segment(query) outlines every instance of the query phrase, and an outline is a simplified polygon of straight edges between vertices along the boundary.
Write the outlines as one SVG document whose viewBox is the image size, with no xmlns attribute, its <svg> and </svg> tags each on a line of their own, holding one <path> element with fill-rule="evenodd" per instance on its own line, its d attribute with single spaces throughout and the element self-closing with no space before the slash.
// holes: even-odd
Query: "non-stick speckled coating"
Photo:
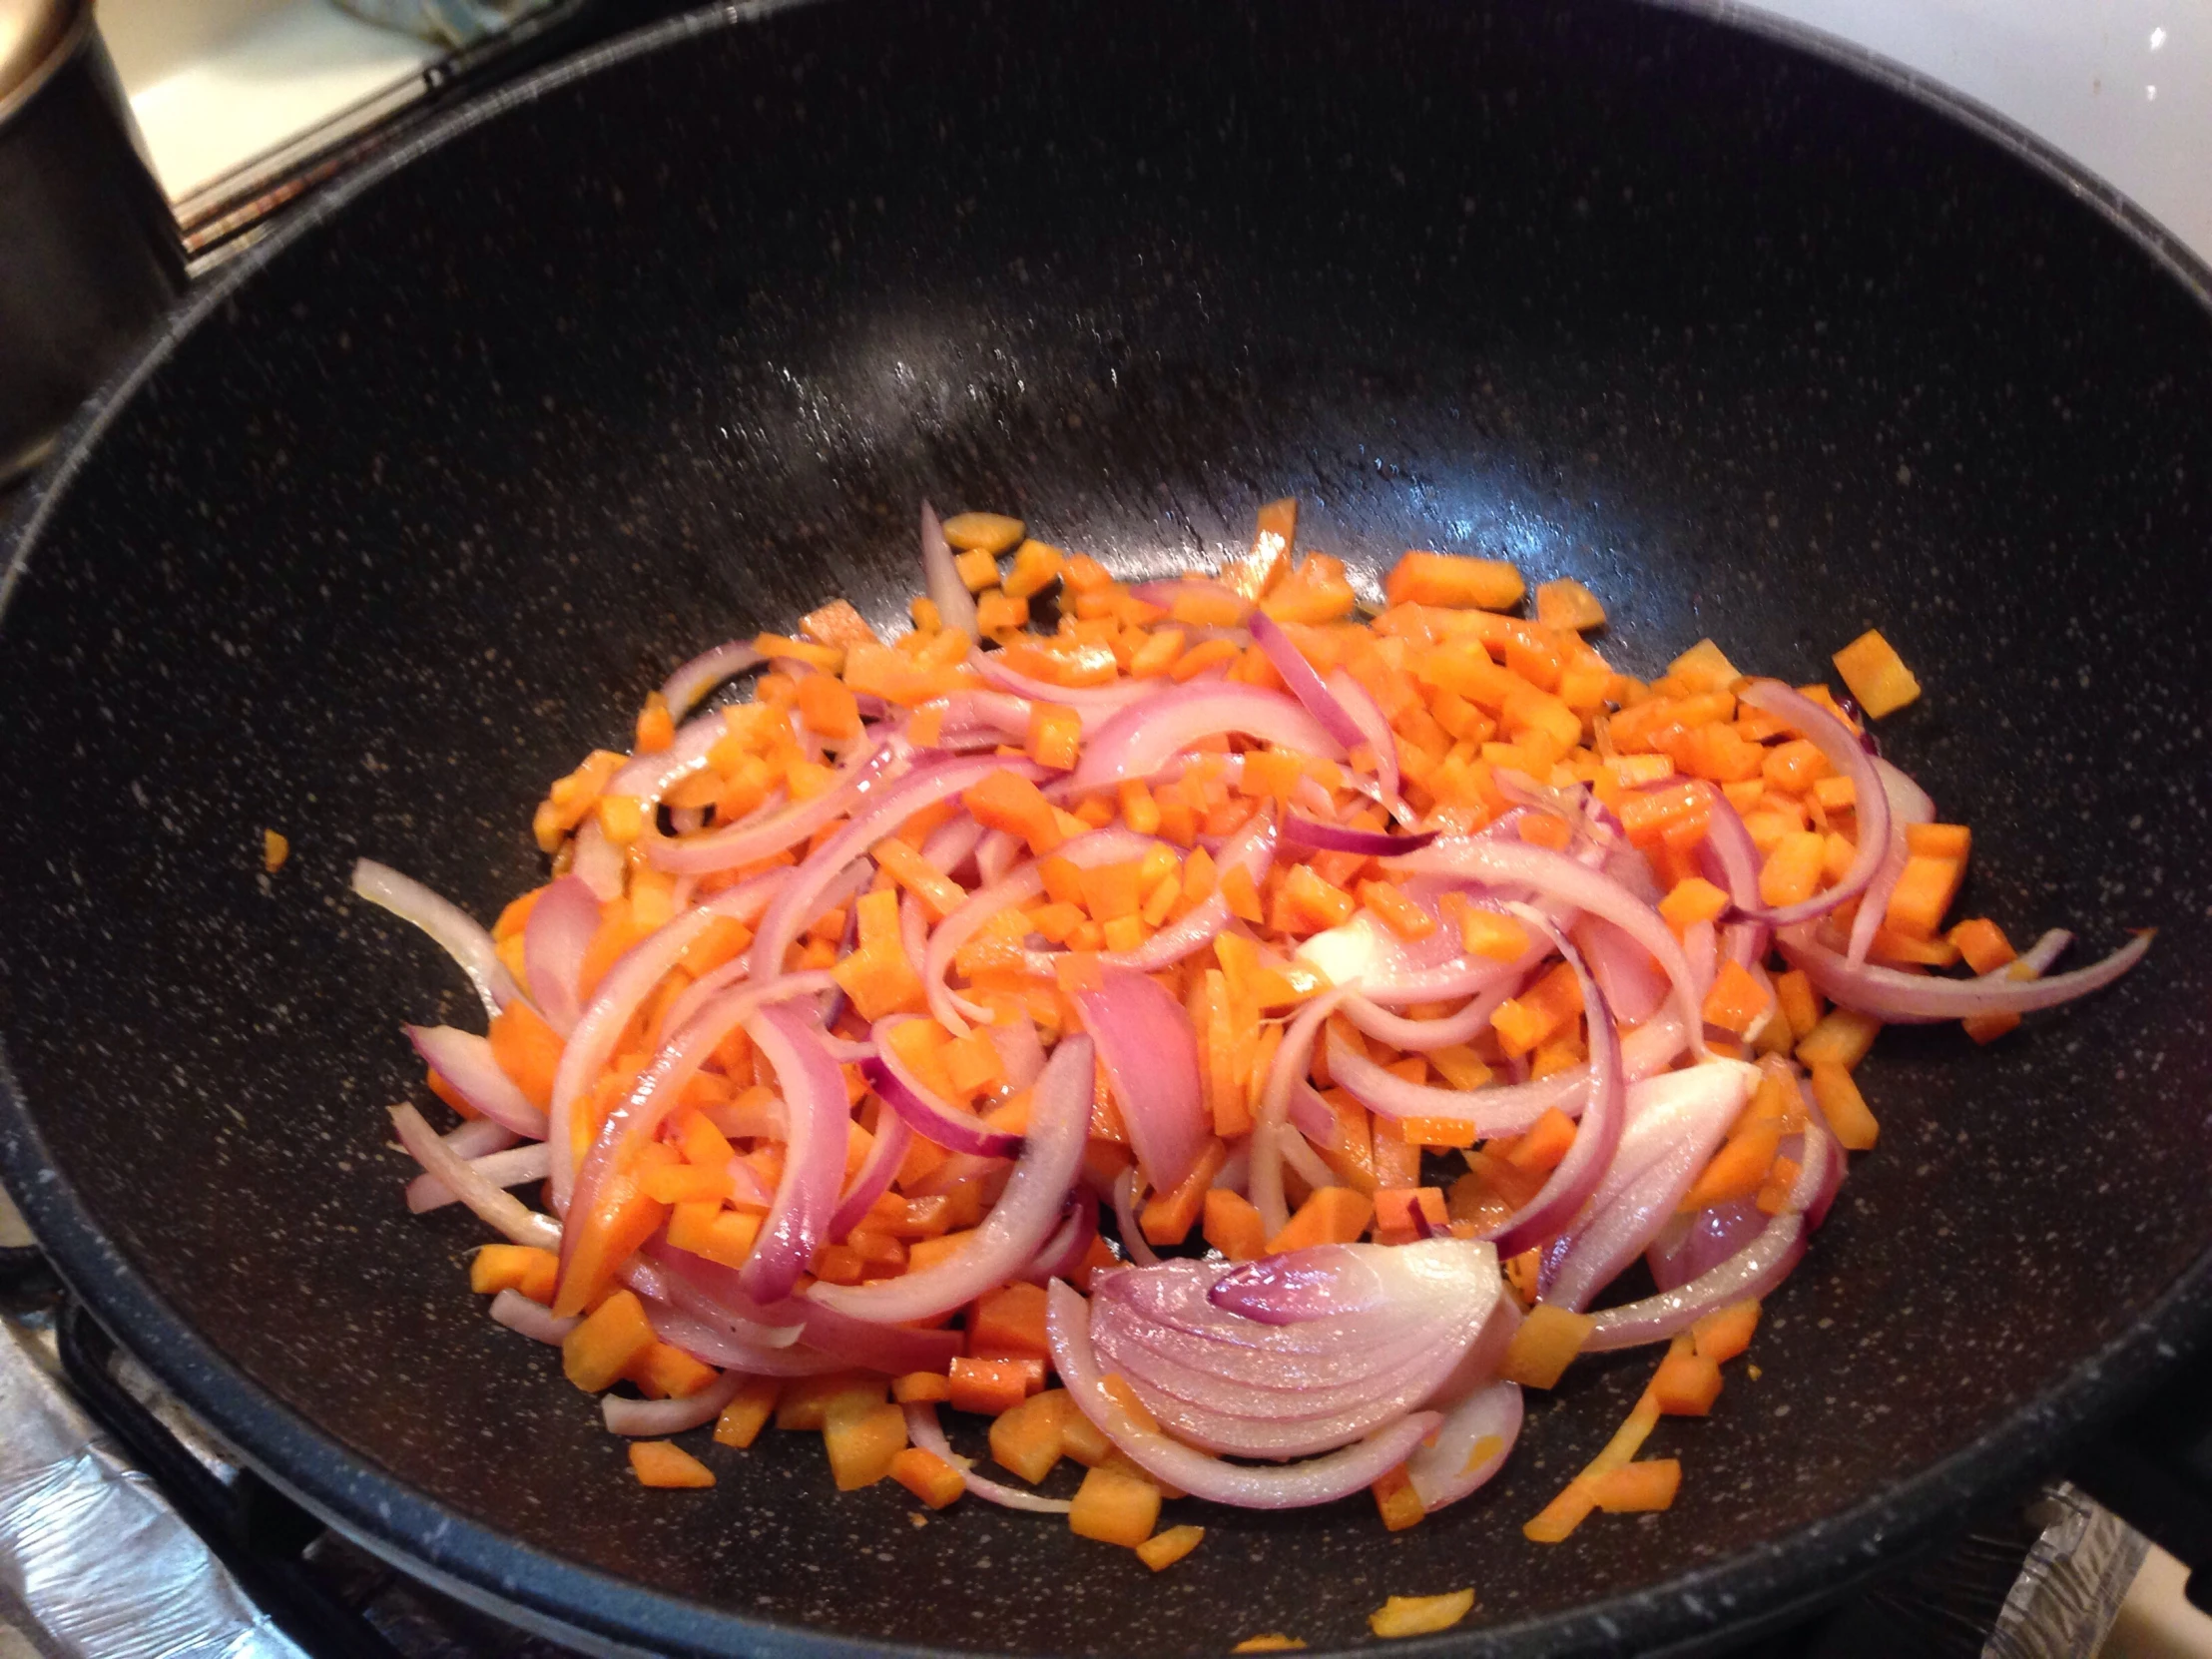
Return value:
<svg viewBox="0 0 2212 1659">
<path fill-rule="evenodd" d="M 262 262 L 160 358 L 43 509 L 4 617 L 0 795 L 15 807 L 0 870 L 8 1171 L 72 1274 L 132 1342 L 285 1480 L 348 1524 L 484 1590 L 661 1651 L 739 1643 L 798 1652 L 816 1635 L 965 1649 L 1201 1654 L 1265 1629 L 1348 1645 L 1385 1594 L 1478 1587 L 1464 1651 L 1643 1646 L 1832 1587 L 2027 1467 L 2203 1321 L 2207 1131 L 2212 325 L 2184 289 L 2067 193 L 1953 126 L 1838 70 L 1685 17 L 1612 4 L 903 5 L 856 0 L 685 33 L 470 127 Z M 483 915 L 539 876 L 529 806 L 684 656 L 843 593 L 888 625 L 913 587 L 912 514 L 924 491 L 945 507 L 999 507 L 1126 570 L 1165 571 L 1238 545 L 1261 499 L 1297 492 L 1305 540 L 1375 572 L 1409 544 L 1500 554 L 1603 595 L 1614 659 L 1642 673 L 1708 632 L 1743 666 L 1806 680 L 1865 625 L 1880 624 L 1928 687 L 1884 741 L 1977 838 L 1967 902 L 2022 938 L 2067 923 L 2099 954 L 2133 925 L 2165 927 L 2145 972 L 1982 1052 L 1950 1030 L 1893 1034 L 1862 1075 L 1885 1127 L 1822 1236 L 1709 1422 L 1667 1422 L 1653 1444 L 1689 1470 L 1671 1514 L 1595 1520 L 1557 1549 L 1525 1544 L 1517 1526 L 1612 1429 L 1649 1360 L 1579 1367 L 1493 1488 L 1406 1534 L 1383 1534 L 1367 1500 L 1276 1519 L 1171 1505 L 1210 1528 L 1200 1551 L 1163 1576 L 1046 1521 L 967 1502 L 923 1524 L 893 1485 L 836 1497 L 811 1437 L 770 1434 L 704 1494 L 644 1492 L 550 1355 L 489 1324 L 463 1287 L 466 1217 L 407 1218 L 381 1107 L 423 1093 L 396 1022 L 479 1015 L 430 946 L 344 893 L 356 854 L 391 860 Z M 291 836 L 291 862 L 261 874 L 263 828 Z"/>
</svg>

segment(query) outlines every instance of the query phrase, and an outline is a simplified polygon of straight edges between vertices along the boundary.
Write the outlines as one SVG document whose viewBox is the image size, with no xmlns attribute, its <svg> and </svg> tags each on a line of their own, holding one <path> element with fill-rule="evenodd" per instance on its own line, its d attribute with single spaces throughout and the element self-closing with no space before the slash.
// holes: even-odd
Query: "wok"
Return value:
<svg viewBox="0 0 2212 1659">
<path fill-rule="evenodd" d="M 0 655 L 4 1085 L 0 1161 L 63 1273 L 134 1351 L 287 1491 L 418 1572 L 593 1645 L 665 1652 L 1212 1652 L 1263 1629 L 1345 1645 L 1385 1595 L 1477 1585 L 1477 1618 L 1407 1654 L 1650 1650 L 1816 1601 L 2058 1459 L 2206 1329 L 2209 991 L 2212 349 L 2201 272 L 2021 151 L 1828 61 L 1691 16 L 1615 3 L 910 4 L 849 0 L 685 19 L 452 117 L 421 144 L 335 192 L 197 297 L 80 425 L 16 526 Z M 2098 955 L 2128 926 L 2165 924 L 2147 968 L 1981 1052 L 1947 1028 L 1892 1033 L 1863 1075 L 1885 1128 L 1712 1421 L 1662 1428 L 1689 1473 L 1676 1508 L 1536 1548 L 1517 1527 L 1610 1432 L 1648 1372 L 1644 1356 L 1586 1365 L 1536 1406 L 1519 1454 L 1491 1488 L 1405 1534 L 1384 1534 L 1366 1501 L 1278 1517 L 1210 1511 L 1206 1545 L 1169 1574 L 972 1500 L 916 1528 L 892 1485 L 836 1497 L 808 1437 L 769 1435 L 706 1495 L 646 1492 L 547 1354 L 486 1322 L 461 1267 L 482 1231 L 455 1211 L 410 1219 L 381 1107 L 420 1093 L 396 1021 L 474 1018 L 466 988 L 425 943 L 344 893 L 356 854 L 396 862 L 482 916 L 540 876 L 529 806 L 682 658 L 842 593 L 887 624 L 916 586 L 911 517 L 919 496 L 1006 511 L 1127 571 L 1163 572 L 1241 544 L 1262 499 L 1301 495 L 1306 540 L 1375 573 L 1409 545 L 1498 553 L 1603 595 L 1613 659 L 1644 673 L 1704 633 L 1757 670 L 1814 679 L 1836 646 L 1878 624 L 1929 686 L 1883 741 L 1977 837 L 1968 905 L 2019 932 L 2065 923 Z M 291 862 L 262 874 L 263 828 L 290 835 Z"/>
</svg>

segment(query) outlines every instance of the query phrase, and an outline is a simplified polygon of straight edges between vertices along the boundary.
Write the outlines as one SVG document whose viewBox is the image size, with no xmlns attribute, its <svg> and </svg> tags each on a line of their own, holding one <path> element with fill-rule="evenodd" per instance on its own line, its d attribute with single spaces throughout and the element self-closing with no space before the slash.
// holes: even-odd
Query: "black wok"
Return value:
<svg viewBox="0 0 2212 1659">
<path fill-rule="evenodd" d="M 656 1650 L 1213 1652 L 1262 1629 L 1341 1646 L 1386 1594 L 1478 1586 L 1478 1619 L 1406 1653 L 1644 1650 L 1822 1597 L 2056 1459 L 2195 1341 L 2207 1322 L 2212 617 L 2212 336 L 2197 269 L 2156 253 L 2013 152 L 1851 72 L 1698 18 L 1621 4 L 902 5 L 855 0 L 682 23 L 451 119 L 418 152 L 339 190 L 200 297 L 83 424 L 17 527 L 0 654 L 5 1174 L 66 1275 L 124 1341 L 276 1480 L 343 1528 L 448 1583 L 602 1643 Z M 463 986 L 425 944 L 344 894 L 357 853 L 392 860 L 482 914 L 539 876 L 529 805 L 681 658 L 843 593 L 886 622 L 914 587 L 914 501 L 1017 510 L 1046 538 L 1159 572 L 1238 544 L 1263 498 L 1303 496 L 1306 540 L 1375 571 L 1409 545 L 1498 552 L 1604 595 L 1614 658 L 1643 672 L 1706 632 L 1745 665 L 1806 680 L 1865 625 L 1882 626 L 1930 689 L 1884 741 L 1977 836 L 1969 904 L 2020 932 L 2071 924 L 2099 954 L 2128 926 L 2165 925 L 2146 969 L 1982 1052 L 1948 1029 L 1893 1033 L 1864 1075 L 1885 1129 L 1713 1419 L 1661 1430 L 1690 1473 L 1676 1509 L 1535 1548 L 1517 1528 L 1611 1430 L 1646 1373 L 1641 1357 L 1587 1366 L 1540 1405 L 1505 1477 L 1410 1533 L 1385 1535 L 1366 1501 L 1281 1518 L 1210 1512 L 1206 1545 L 1169 1573 L 973 1501 L 915 1528 L 895 1487 L 835 1497 L 806 1437 L 770 1435 L 707 1495 L 647 1493 L 547 1354 L 490 1325 L 462 1287 L 469 1220 L 405 1215 L 381 1107 L 419 1091 L 396 1021 L 473 1017 Z M 263 878 L 262 829 L 291 836 L 291 863 Z"/>
</svg>

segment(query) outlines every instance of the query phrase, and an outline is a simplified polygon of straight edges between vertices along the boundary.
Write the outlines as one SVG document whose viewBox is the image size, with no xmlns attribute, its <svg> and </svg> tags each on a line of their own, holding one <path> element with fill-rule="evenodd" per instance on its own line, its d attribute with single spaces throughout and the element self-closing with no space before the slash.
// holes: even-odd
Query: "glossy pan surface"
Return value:
<svg viewBox="0 0 2212 1659">
<path fill-rule="evenodd" d="M 341 1524 L 456 1584 L 609 1644 L 687 1651 L 1212 1653 L 1261 1630 L 1347 1645 L 1385 1595 L 1477 1586 L 1477 1619 L 1407 1653 L 1642 1650 L 1831 1590 L 2050 1459 L 2205 1324 L 2212 625 L 2212 322 L 2182 282 L 2066 190 L 1983 138 L 1840 68 L 1693 17 L 1621 4 L 913 5 L 846 0 L 688 24 L 449 124 L 428 152 L 348 188 L 204 297 L 87 429 L 18 531 L 0 631 L 0 795 L 13 809 L 0 870 L 0 1161 L 69 1277 L 145 1359 L 276 1477 Z M 1155 572 L 1237 547 L 1262 499 L 1301 495 L 1304 540 L 1376 573 L 1409 545 L 1501 554 L 1604 596 L 1610 656 L 1643 673 L 1706 633 L 1746 667 L 1809 680 L 1864 626 L 1881 625 L 1929 688 L 1884 742 L 1977 837 L 1968 902 L 2020 936 L 2071 924 L 2089 953 L 2162 923 L 2150 966 L 2110 993 L 1978 1052 L 1951 1030 L 1892 1034 L 1863 1075 L 1885 1128 L 1715 1415 L 1656 1436 L 1689 1470 L 1672 1513 L 1598 1520 L 1550 1550 L 1517 1529 L 1617 1423 L 1650 1364 L 1640 1356 L 1577 1369 L 1492 1488 L 1405 1534 L 1384 1534 L 1366 1500 L 1284 1517 L 1205 1512 L 1207 1543 L 1170 1572 L 971 1500 L 918 1526 L 895 1486 L 836 1497 L 812 1437 L 769 1434 L 705 1495 L 645 1492 L 549 1354 L 486 1322 L 462 1275 L 481 1230 L 453 1212 L 409 1219 L 381 1107 L 423 1092 L 396 1022 L 480 1016 L 431 947 L 344 893 L 356 854 L 393 861 L 483 916 L 539 876 L 529 806 L 683 657 L 843 594 L 888 625 L 915 587 L 914 501 L 1019 511 L 1042 537 Z M 263 828 L 291 836 L 291 862 L 262 875 Z"/>
</svg>

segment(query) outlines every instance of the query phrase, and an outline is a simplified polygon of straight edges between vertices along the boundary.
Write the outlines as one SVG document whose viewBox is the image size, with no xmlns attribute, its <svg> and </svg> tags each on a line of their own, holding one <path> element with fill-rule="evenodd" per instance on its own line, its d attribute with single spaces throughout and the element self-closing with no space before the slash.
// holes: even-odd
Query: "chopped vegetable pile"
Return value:
<svg viewBox="0 0 2212 1659">
<path fill-rule="evenodd" d="M 1990 918 L 1950 919 L 1972 841 L 1864 735 L 1922 688 L 1878 632 L 1835 655 L 1850 697 L 1743 675 L 1709 639 L 1647 683 L 1616 671 L 1585 638 L 1605 613 L 1573 580 L 1537 588 L 1499 560 L 1407 552 L 1370 612 L 1336 558 L 1293 555 L 1296 503 L 1267 506 L 1251 554 L 1212 574 L 1129 585 L 994 514 L 921 515 L 926 595 L 888 644 L 845 602 L 689 663 L 644 704 L 632 753 L 596 752 L 552 786 L 533 823 L 553 878 L 511 902 L 490 931 L 395 871 L 363 861 L 355 889 L 429 931 L 480 991 L 490 1031 L 408 1027 L 434 1094 L 463 1120 L 442 1135 L 410 1104 L 391 1109 L 418 1212 L 459 1201 L 506 1241 L 475 1253 L 469 1280 L 500 1324 L 557 1347 L 648 1486 L 713 1486 L 722 1451 L 672 1438 L 710 1424 L 716 1447 L 747 1447 L 767 1425 L 820 1432 L 840 1491 L 894 1479 L 931 1511 L 967 1496 L 1047 1513 L 1162 1570 L 1202 1543 L 1199 1524 L 1160 1525 L 1164 1499 L 1289 1508 L 1371 1490 L 1384 1526 L 1406 1528 L 1490 1479 L 1522 1431 L 1522 1389 L 1552 1387 L 1580 1354 L 1663 1344 L 1664 1358 L 1616 1437 L 1524 1529 L 1557 1543 L 1591 1514 L 1667 1509 L 1684 1467 L 1638 1454 L 1661 1414 L 1704 1415 L 1879 1124 L 1853 1074 L 1884 1023 L 1957 1020 L 1976 1043 L 2120 976 L 2149 946 L 2148 932 L 2089 968 L 2053 974 L 2062 931 L 2018 954 Z M 1473 1604 L 1461 1591 L 1396 1599 L 1373 1617 L 1382 1635 L 1444 1628 Z M 938 1407 L 988 1419 L 989 1474 L 947 1442 Z M 1084 1467 L 1071 1498 L 1038 1490 L 1064 1457 Z M 709 693 L 757 669 L 749 697 L 700 714 Z M 1605 1294 L 1640 1259 L 1657 1291 Z"/>
</svg>

